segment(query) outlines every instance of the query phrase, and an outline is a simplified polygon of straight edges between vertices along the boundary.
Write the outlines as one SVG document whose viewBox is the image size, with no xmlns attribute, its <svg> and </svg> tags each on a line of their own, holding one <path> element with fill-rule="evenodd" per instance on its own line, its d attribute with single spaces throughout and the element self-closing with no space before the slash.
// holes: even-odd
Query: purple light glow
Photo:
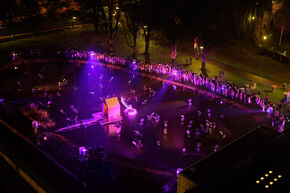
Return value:
<svg viewBox="0 0 290 193">
<path fill-rule="evenodd" d="M 124 113 L 128 114 L 130 116 L 135 116 L 137 114 L 137 110 L 134 108 L 126 108 L 124 111 Z"/>
<path fill-rule="evenodd" d="M 274 113 L 273 112 L 273 108 L 272 107 L 268 107 L 267 109 L 267 113 L 270 114 Z"/>
<path fill-rule="evenodd" d="M 95 56 L 96 55 L 94 51 L 91 51 L 89 52 L 90 56 Z"/>
<path fill-rule="evenodd" d="M 183 171 L 183 169 L 182 168 L 178 168 L 176 171 L 176 174 L 178 178 L 179 173 Z"/>
<path fill-rule="evenodd" d="M 121 103 L 127 108 L 124 110 L 124 114 L 125 113 L 132 117 L 133 115 L 134 117 L 137 113 L 137 110 L 136 109 L 131 106 L 133 105 L 127 105 L 126 102 L 125 102 L 123 97 L 121 97 Z"/>
<path fill-rule="evenodd" d="M 82 156 L 87 156 L 88 149 L 85 147 L 79 147 L 79 155 Z"/>
</svg>

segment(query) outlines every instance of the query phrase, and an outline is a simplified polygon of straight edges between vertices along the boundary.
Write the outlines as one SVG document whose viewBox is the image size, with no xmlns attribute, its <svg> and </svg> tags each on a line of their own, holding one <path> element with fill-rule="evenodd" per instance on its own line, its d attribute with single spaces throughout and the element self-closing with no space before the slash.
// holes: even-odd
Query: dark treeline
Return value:
<svg viewBox="0 0 290 193">
<path fill-rule="evenodd" d="M 272 1 L 268 0 L 203 0 L 201 1 L 177 0 L 164 1 L 150 0 L 76 0 L 72 1 L 66 0 L 0 0 L 0 20 L 8 27 L 20 21 L 30 21 L 28 25 L 37 26 L 41 23 L 59 19 L 58 15 L 71 17 L 75 15 L 81 16 L 93 22 L 97 33 L 101 32 L 107 34 L 107 42 L 112 53 L 114 51 L 114 40 L 117 35 L 124 35 L 127 45 L 132 48 L 132 53 L 131 57 L 136 58 L 136 45 L 138 33 L 142 32 L 145 42 L 144 55 L 146 61 L 150 61 L 149 52 L 150 43 L 153 35 L 161 34 L 163 40 L 158 43 L 164 44 L 171 49 L 169 56 L 174 64 L 180 45 L 185 41 L 193 41 L 193 37 L 198 37 L 199 43 L 203 46 L 202 59 L 202 68 L 205 74 L 206 54 L 216 42 L 225 39 L 248 37 L 256 42 L 260 35 L 266 30 L 263 22 L 263 14 L 266 10 L 271 11 Z M 254 26 L 248 22 L 248 17 L 254 15 L 257 21 Z M 43 20 L 43 18 L 48 18 L 48 20 Z"/>
</svg>

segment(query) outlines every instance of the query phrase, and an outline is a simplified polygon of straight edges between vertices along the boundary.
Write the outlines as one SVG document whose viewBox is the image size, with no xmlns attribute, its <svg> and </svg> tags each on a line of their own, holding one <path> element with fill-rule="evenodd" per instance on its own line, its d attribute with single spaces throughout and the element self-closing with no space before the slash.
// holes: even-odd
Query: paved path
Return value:
<svg viewBox="0 0 290 193">
<path fill-rule="evenodd" d="M 266 86 L 272 86 L 276 88 L 281 88 L 283 83 L 282 82 L 278 82 L 274 81 L 258 76 L 241 70 L 233 67 L 221 62 L 219 62 L 209 57 L 206 59 L 211 63 L 220 68 L 228 71 L 236 75 L 245 79 L 250 80 L 254 82 L 259 83 Z M 290 90 L 290 84 L 288 84 L 286 88 Z M 289 78 L 290 80 L 290 77 Z"/>
<path fill-rule="evenodd" d="M 74 25 L 70 24 L 62 26 L 54 26 L 50 28 L 37 31 L 31 32 L 20 33 L 12 34 L 4 36 L 0 36 L 0 42 L 3 43 L 1 42 L 15 41 L 16 39 L 20 39 L 30 37 L 37 35 L 40 35 L 46 33 L 51 33 L 57 31 L 62 31 L 68 29 L 72 29 L 83 28 L 92 24 L 83 23 L 85 24 L 76 24 Z"/>
</svg>

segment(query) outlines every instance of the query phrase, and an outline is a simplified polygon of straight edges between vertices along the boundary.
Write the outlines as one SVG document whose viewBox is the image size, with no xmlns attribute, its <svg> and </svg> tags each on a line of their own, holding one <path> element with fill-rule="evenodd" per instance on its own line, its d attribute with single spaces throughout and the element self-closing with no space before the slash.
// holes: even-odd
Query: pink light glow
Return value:
<svg viewBox="0 0 290 193">
<path fill-rule="evenodd" d="M 84 147 L 79 147 L 79 155 L 82 156 L 86 156 L 87 154 L 88 149 Z"/>
<path fill-rule="evenodd" d="M 135 116 L 137 114 L 137 110 L 134 108 L 129 108 L 131 109 L 128 108 L 123 111 L 130 116 Z"/>
<path fill-rule="evenodd" d="M 94 51 L 90 51 L 89 53 L 91 57 L 92 56 L 96 55 Z"/>
<path fill-rule="evenodd" d="M 178 168 L 176 171 L 176 173 L 178 178 L 178 174 L 184 170 L 182 168 Z"/>
</svg>

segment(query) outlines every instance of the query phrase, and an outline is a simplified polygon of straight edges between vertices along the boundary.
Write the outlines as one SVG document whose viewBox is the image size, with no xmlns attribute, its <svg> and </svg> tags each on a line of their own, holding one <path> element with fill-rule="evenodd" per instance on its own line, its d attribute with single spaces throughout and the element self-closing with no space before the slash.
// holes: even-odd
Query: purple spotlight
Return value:
<svg viewBox="0 0 290 193">
<path fill-rule="evenodd" d="M 137 110 L 133 108 L 129 110 L 128 115 L 133 116 L 137 114 Z"/>
<path fill-rule="evenodd" d="M 177 177 L 178 177 L 179 173 L 183 171 L 183 169 L 181 168 L 177 168 L 176 173 Z"/>
<path fill-rule="evenodd" d="M 128 114 L 130 116 L 135 116 L 137 114 L 137 110 L 134 108 L 127 108 L 127 110 L 126 108 L 124 112 Z"/>
<path fill-rule="evenodd" d="M 95 56 L 96 55 L 94 51 L 90 51 L 89 54 L 91 56 Z"/>
<path fill-rule="evenodd" d="M 267 109 L 267 113 L 270 114 L 274 113 L 273 112 L 273 107 L 268 107 Z"/>
<path fill-rule="evenodd" d="M 87 156 L 88 150 L 86 147 L 79 147 L 79 155 L 85 157 Z"/>
</svg>

